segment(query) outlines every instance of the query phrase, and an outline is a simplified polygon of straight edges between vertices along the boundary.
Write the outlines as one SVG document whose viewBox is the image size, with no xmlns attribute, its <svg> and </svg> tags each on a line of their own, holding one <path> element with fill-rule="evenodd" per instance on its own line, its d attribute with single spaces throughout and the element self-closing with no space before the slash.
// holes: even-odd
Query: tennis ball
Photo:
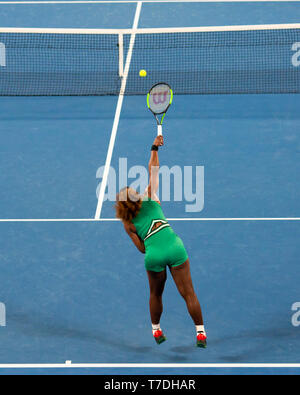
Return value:
<svg viewBox="0 0 300 395">
<path fill-rule="evenodd" d="M 147 74 L 146 70 L 143 70 L 143 69 L 139 71 L 139 76 L 142 77 L 146 77 L 147 75 Z"/>
</svg>

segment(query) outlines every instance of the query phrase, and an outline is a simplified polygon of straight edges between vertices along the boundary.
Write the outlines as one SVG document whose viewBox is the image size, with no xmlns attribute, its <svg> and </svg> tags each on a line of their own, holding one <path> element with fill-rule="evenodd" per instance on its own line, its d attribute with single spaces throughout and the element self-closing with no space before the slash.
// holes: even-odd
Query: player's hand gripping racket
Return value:
<svg viewBox="0 0 300 395">
<path fill-rule="evenodd" d="M 171 88 L 168 84 L 164 83 L 157 83 L 151 88 L 147 95 L 147 103 L 148 107 L 155 117 L 157 122 L 157 134 L 162 136 L 162 125 L 165 115 L 171 104 L 173 99 L 173 92 Z M 158 116 L 161 115 L 160 121 Z"/>
</svg>

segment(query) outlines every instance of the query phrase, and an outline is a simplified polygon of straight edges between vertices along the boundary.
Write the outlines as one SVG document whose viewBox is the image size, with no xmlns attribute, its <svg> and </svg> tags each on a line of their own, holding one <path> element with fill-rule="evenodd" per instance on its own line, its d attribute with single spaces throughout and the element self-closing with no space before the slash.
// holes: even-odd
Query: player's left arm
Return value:
<svg viewBox="0 0 300 395">
<path fill-rule="evenodd" d="M 145 246 L 143 240 L 142 241 L 136 232 L 135 233 L 135 228 L 133 224 L 127 223 L 123 223 L 125 230 L 137 248 L 141 253 L 145 253 Z"/>
</svg>

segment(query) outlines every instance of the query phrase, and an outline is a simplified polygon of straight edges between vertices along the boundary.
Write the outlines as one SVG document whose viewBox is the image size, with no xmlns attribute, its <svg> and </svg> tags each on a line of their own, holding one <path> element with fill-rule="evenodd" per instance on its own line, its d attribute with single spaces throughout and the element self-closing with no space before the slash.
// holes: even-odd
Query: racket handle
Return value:
<svg viewBox="0 0 300 395">
<path fill-rule="evenodd" d="M 157 135 L 160 136 L 162 135 L 162 125 L 157 125 Z"/>
</svg>

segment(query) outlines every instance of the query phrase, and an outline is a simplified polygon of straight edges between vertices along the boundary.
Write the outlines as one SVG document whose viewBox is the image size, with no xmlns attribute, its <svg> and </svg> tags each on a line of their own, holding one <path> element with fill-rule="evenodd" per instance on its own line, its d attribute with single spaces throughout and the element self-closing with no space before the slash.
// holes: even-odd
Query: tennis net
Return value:
<svg viewBox="0 0 300 395">
<path fill-rule="evenodd" d="M 203 94 L 300 93 L 300 24 L 288 25 L 263 25 L 185 28 L 100 30 L 96 29 L 46 29 L 0 28 L 0 95 L 14 96 L 23 95 L 92 95 L 145 94 L 153 84 L 162 81 L 170 84 L 175 94 Z M 139 69 L 147 69 L 147 78 L 139 77 Z"/>
</svg>

